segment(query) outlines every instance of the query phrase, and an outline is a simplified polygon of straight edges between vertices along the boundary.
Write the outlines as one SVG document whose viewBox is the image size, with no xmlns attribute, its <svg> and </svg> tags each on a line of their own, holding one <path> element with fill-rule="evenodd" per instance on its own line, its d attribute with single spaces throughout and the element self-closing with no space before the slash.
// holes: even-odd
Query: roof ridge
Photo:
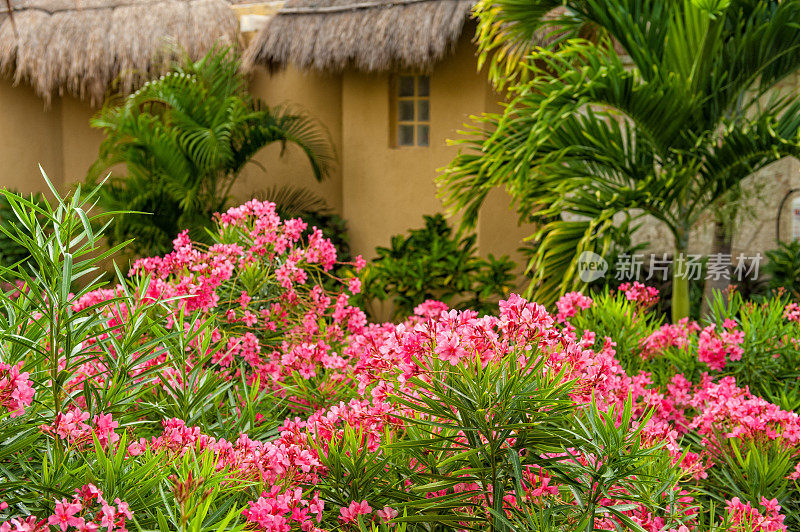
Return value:
<svg viewBox="0 0 800 532">
<path fill-rule="evenodd" d="M 440 2 L 444 0 L 390 0 L 386 1 L 374 0 L 367 0 L 350 4 L 329 6 L 309 7 L 284 7 L 279 10 L 276 16 L 287 15 L 320 14 L 355 11 L 361 9 L 367 9 L 380 7 L 388 8 L 436 1 Z M 452 1 L 460 1 L 458 0 L 449 0 Z"/>
<path fill-rule="evenodd" d="M 80 6 L 65 8 L 48 8 L 40 6 L 24 6 L 14 7 L 10 10 L 7 8 L 0 9 L 0 15 L 8 14 L 12 12 L 16 13 L 26 11 L 40 11 L 51 15 L 57 13 L 63 12 L 114 9 L 119 7 L 144 6 L 151 4 L 157 4 L 171 2 L 184 2 L 189 3 L 197 0 L 147 0 L 149 1 L 123 2 L 111 5 L 100 5 Z"/>
</svg>

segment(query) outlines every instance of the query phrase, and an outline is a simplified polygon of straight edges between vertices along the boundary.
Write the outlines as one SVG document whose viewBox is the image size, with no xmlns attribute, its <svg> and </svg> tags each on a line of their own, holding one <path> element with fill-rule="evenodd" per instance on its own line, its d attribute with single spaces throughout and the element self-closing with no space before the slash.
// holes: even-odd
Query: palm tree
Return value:
<svg viewBox="0 0 800 532">
<path fill-rule="evenodd" d="M 665 225 L 674 238 L 675 257 L 687 257 L 692 226 L 733 187 L 758 170 L 782 157 L 799 154 L 800 102 L 789 96 L 778 96 L 773 88 L 800 67 L 800 0 L 482 0 L 476 8 L 482 57 L 491 59 L 496 82 L 510 86 L 510 101 L 502 114 L 483 114 L 457 142 L 464 148 L 439 179 L 450 208 L 464 210 L 464 224 L 474 224 L 481 204 L 491 187 L 503 186 L 513 196 L 522 219 L 542 221 L 533 239 L 539 245 L 528 266 L 534 277 L 528 293 L 546 303 L 554 300 L 559 293 L 581 287 L 576 275 L 577 256 L 585 250 L 605 252 L 621 216 L 629 222 L 647 214 Z M 672 319 L 689 315 L 688 276 L 677 273 L 673 278 Z M 534 46 L 535 36 L 546 33 L 556 42 L 546 48 Z M 590 29 L 592 39 L 582 38 Z"/>
<path fill-rule="evenodd" d="M 107 136 L 100 147 L 99 157 L 90 171 L 89 180 L 94 181 L 115 165 L 122 164 L 127 168 L 127 176 L 113 178 L 106 185 L 101 199 L 103 208 L 115 211 L 135 211 L 153 216 L 129 213 L 116 216 L 112 238 L 117 241 L 134 238 L 133 249 L 141 253 L 159 254 L 168 250 L 179 230 L 189 229 L 192 237 L 202 239 L 214 213 L 226 207 L 231 188 L 244 167 L 261 148 L 275 142 L 296 144 L 305 152 L 317 179 L 322 179 L 329 173 L 333 160 L 332 148 L 326 130 L 305 115 L 285 108 L 270 108 L 247 94 L 247 81 L 240 71 L 238 58 L 229 49 L 213 50 L 196 62 L 187 57 L 168 74 L 145 84 L 140 90 L 126 97 L 108 102 L 92 121 L 93 127 L 102 129 Z"/>
</svg>

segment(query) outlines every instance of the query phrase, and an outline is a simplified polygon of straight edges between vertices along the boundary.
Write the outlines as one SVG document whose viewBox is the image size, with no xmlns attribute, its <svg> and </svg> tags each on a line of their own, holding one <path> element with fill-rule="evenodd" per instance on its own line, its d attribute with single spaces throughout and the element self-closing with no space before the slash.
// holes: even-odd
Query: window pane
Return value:
<svg viewBox="0 0 800 532">
<path fill-rule="evenodd" d="M 423 97 L 429 96 L 429 76 L 418 76 L 418 88 L 417 95 Z"/>
<path fill-rule="evenodd" d="M 419 100 L 418 103 L 418 107 L 417 120 L 424 122 L 429 121 L 429 100 Z"/>
<path fill-rule="evenodd" d="M 414 100 L 400 100 L 398 103 L 398 121 L 414 121 Z"/>
<path fill-rule="evenodd" d="M 410 97 L 414 96 L 414 76 L 400 76 L 398 84 L 398 95 L 401 97 Z"/>
<path fill-rule="evenodd" d="M 419 125 L 417 131 L 418 136 L 417 141 L 417 146 L 429 146 L 429 126 L 425 125 Z"/>
<path fill-rule="evenodd" d="M 398 128 L 398 146 L 414 146 L 414 125 L 400 125 Z"/>
</svg>

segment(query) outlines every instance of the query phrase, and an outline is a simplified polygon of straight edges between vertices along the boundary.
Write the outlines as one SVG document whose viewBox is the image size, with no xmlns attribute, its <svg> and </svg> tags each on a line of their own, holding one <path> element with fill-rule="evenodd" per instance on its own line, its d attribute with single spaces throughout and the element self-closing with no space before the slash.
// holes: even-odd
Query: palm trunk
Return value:
<svg viewBox="0 0 800 532">
<path fill-rule="evenodd" d="M 690 310 L 689 287 L 689 281 L 686 268 L 679 267 L 687 257 L 688 253 L 688 248 L 689 232 L 688 228 L 683 228 L 676 234 L 675 243 L 675 252 L 673 264 L 672 295 L 671 306 L 672 322 L 677 323 L 680 319 L 689 317 Z"/>
<path fill-rule="evenodd" d="M 717 218 L 715 222 L 713 242 L 712 243 L 712 255 L 731 255 L 733 237 L 732 232 L 727 230 L 726 226 L 723 221 Z M 727 289 L 730 283 L 730 278 L 725 278 L 721 275 L 719 279 L 706 279 L 703 298 L 701 315 L 706 315 L 709 313 L 711 304 L 717 292 L 721 292 Z M 728 277 L 730 277 L 730 268 L 728 268 Z"/>
</svg>

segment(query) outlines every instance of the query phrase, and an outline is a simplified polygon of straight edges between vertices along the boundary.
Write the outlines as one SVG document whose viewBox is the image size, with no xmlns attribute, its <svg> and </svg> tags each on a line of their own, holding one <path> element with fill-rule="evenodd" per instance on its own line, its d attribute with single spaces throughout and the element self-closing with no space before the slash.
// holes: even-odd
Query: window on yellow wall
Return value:
<svg viewBox="0 0 800 532">
<path fill-rule="evenodd" d="M 392 97 L 391 101 L 392 107 L 391 111 L 392 145 L 396 147 L 427 147 L 430 143 L 430 78 L 426 75 L 403 74 L 394 77 L 391 86 Z"/>
</svg>

